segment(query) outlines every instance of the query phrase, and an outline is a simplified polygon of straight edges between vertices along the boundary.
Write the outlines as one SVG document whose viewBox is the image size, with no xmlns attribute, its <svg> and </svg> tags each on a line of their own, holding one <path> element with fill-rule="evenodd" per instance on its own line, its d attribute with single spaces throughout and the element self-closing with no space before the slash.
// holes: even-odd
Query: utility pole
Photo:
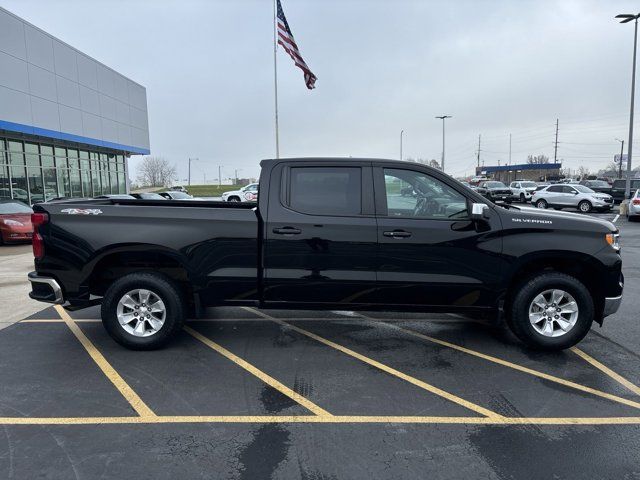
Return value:
<svg viewBox="0 0 640 480">
<path fill-rule="evenodd" d="M 404 159 L 403 158 L 403 130 L 401 130 L 400 135 L 400 160 Z"/>
<path fill-rule="evenodd" d="M 634 15 L 630 14 L 620 14 L 615 17 L 618 18 L 622 18 L 621 23 L 626 23 L 635 20 L 633 57 L 631 94 L 630 111 L 629 136 L 627 150 L 628 150 L 627 165 L 627 173 L 625 191 L 625 201 L 630 198 L 631 175 L 632 157 L 633 133 L 634 105 L 635 91 L 636 61 L 637 38 L 639 13 Z"/>
<path fill-rule="evenodd" d="M 191 162 L 193 161 L 197 161 L 200 159 L 196 158 L 189 158 L 188 161 L 188 184 L 190 187 L 191 183 L 190 184 L 191 177 Z"/>
<path fill-rule="evenodd" d="M 442 120 L 442 148 L 441 165 L 441 169 L 444 173 L 445 165 L 445 119 L 449 118 L 453 118 L 452 117 L 451 115 L 443 115 L 442 116 L 438 116 L 434 117 Z"/>
<path fill-rule="evenodd" d="M 509 165 L 511 165 L 512 159 L 512 135 L 510 132 L 509 137 Z"/>
<path fill-rule="evenodd" d="M 481 142 L 481 134 L 479 134 L 478 139 L 477 159 L 477 167 L 480 167 L 480 160 Z"/>
<path fill-rule="evenodd" d="M 243 169 L 235 169 L 235 185 L 239 184 L 238 183 L 238 172 Z"/>
<path fill-rule="evenodd" d="M 618 178 L 621 179 L 622 177 L 622 164 L 623 158 L 624 144 L 624 140 L 619 140 L 621 139 L 616 138 L 617 141 L 621 142 L 621 150 L 619 160 L 619 167 Z"/>
<path fill-rule="evenodd" d="M 221 170 L 222 166 L 219 166 L 218 169 L 219 175 L 218 173 L 219 185 L 220 186 L 222 185 L 221 180 L 222 182 L 221 174 Z"/>
<path fill-rule="evenodd" d="M 554 163 L 557 163 L 557 159 L 558 139 L 558 133 L 559 121 L 557 118 L 556 123 L 555 143 L 554 152 Z"/>
</svg>

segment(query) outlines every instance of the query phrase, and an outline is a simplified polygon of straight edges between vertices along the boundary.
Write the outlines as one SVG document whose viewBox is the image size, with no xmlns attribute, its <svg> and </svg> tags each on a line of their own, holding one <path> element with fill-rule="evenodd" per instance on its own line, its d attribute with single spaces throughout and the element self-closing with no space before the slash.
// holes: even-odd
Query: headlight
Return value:
<svg viewBox="0 0 640 480">
<path fill-rule="evenodd" d="M 3 221 L 5 225 L 9 226 L 22 227 L 24 226 L 24 224 L 18 221 L 13 220 L 9 219 L 6 219 Z"/>
<path fill-rule="evenodd" d="M 606 237 L 606 242 L 616 251 L 620 250 L 619 239 L 619 234 L 615 233 L 608 233 L 610 234 L 606 234 L 605 239 Z"/>
</svg>

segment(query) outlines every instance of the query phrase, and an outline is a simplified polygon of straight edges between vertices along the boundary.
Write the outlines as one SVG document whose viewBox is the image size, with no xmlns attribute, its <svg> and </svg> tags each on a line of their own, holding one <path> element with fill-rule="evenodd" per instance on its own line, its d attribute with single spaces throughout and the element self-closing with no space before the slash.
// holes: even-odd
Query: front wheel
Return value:
<svg viewBox="0 0 640 480">
<path fill-rule="evenodd" d="M 159 348 L 165 345 L 182 327 L 184 319 L 184 303 L 178 288 L 164 276 L 152 273 L 132 273 L 117 280 L 109 287 L 103 299 L 101 310 L 102 322 L 109 335 L 117 342 L 126 347 L 133 350 L 150 350 Z"/>
<path fill-rule="evenodd" d="M 525 195 L 522 193 L 520 193 L 520 202 L 522 203 L 526 203 Z"/>
<path fill-rule="evenodd" d="M 586 200 L 582 200 L 578 205 L 578 208 L 580 212 L 584 213 L 588 213 L 591 212 L 592 208 L 593 208 L 590 202 Z"/>
<path fill-rule="evenodd" d="M 547 202 L 543 199 L 539 199 L 535 204 L 536 207 L 542 209 L 546 209 L 548 206 Z"/>
<path fill-rule="evenodd" d="M 526 344 L 532 347 L 544 350 L 562 350 L 577 344 L 588 333 L 594 318 L 594 305 L 590 292 L 578 279 L 562 273 L 550 272 L 540 274 L 521 284 L 514 293 L 509 309 L 508 324 L 515 335 Z"/>
</svg>

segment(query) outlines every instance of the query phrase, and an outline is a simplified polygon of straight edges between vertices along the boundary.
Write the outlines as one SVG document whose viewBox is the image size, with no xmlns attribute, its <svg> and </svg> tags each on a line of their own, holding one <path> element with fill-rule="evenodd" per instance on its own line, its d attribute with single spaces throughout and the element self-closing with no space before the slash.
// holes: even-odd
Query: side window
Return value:
<svg viewBox="0 0 640 480">
<path fill-rule="evenodd" d="M 520 184 L 518 183 L 516 183 L 512 185 L 514 186 L 512 187 L 516 188 L 520 188 Z"/>
<path fill-rule="evenodd" d="M 555 185 L 547 188 L 547 191 L 553 193 L 557 193 L 562 192 L 562 188 L 564 187 Z"/>
<path fill-rule="evenodd" d="M 386 197 L 388 216 L 436 219 L 459 219 L 468 217 L 466 197 L 444 183 L 430 176 L 416 171 L 400 169 L 384 169 Z"/>
<path fill-rule="evenodd" d="M 567 193 L 572 194 L 576 191 L 575 190 L 573 187 L 567 186 L 563 186 L 563 193 Z"/>
<path fill-rule="evenodd" d="M 360 215 L 362 210 L 362 192 L 361 168 L 357 167 L 291 167 L 290 172 L 289 207 L 297 212 L 315 215 L 345 216 Z"/>
</svg>

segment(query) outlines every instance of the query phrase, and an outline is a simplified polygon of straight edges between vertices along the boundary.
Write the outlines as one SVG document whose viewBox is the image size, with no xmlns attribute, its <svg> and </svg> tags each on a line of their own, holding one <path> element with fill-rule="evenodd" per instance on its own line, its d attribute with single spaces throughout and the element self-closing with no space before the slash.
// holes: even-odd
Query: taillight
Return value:
<svg viewBox="0 0 640 480">
<path fill-rule="evenodd" d="M 48 222 L 49 218 L 47 213 L 35 212 L 31 214 L 31 220 L 33 228 L 32 243 L 33 253 L 35 258 L 38 259 L 42 258 L 44 255 L 44 244 L 43 239 L 39 232 L 38 228 Z"/>
<path fill-rule="evenodd" d="M 635 205 L 640 205 L 640 198 L 636 198 L 632 200 L 632 204 Z"/>
</svg>

